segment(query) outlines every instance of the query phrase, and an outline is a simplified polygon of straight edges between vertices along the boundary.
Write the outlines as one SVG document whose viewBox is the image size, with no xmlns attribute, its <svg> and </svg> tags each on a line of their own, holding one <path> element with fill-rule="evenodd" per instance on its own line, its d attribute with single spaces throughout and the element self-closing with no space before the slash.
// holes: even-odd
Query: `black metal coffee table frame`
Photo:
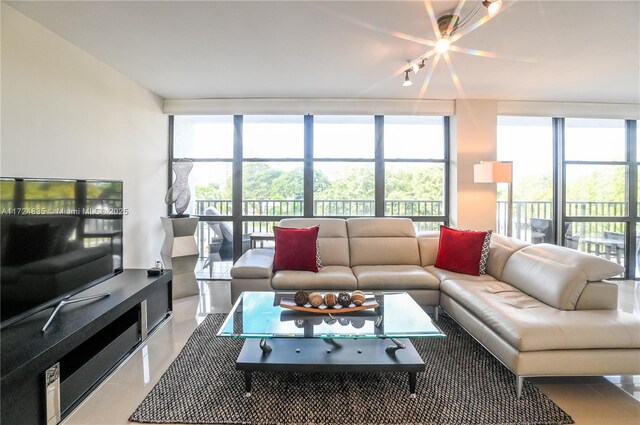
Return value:
<svg viewBox="0 0 640 425">
<path fill-rule="evenodd" d="M 360 373 L 373 372 L 407 372 L 409 379 L 409 396 L 414 399 L 416 392 L 417 373 L 425 371 L 425 363 L 409 340 L 405 338 L 399 339 L 390 338 L 364 339 L 283 338 L 253 339 L 246 340 L 236 362 L 236 370 L 244 371 L 246 396 L 251 396 L 252 372 L 301 372 L 305 373 L 330 372 Z"/>
</svg>

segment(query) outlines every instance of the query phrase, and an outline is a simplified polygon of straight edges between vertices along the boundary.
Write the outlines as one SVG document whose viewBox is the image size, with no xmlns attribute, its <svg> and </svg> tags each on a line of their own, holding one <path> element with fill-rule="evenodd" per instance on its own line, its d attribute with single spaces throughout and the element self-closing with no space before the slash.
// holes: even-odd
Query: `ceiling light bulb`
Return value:
<svg viewBox="0 0 640 425">
<path fill-rule="evenodd" d="M 420 68 L 418 64 L 417 63 L 413 63 L 412 65 L 411 63 L 411 68 L 415 74 L 416 73 L 418 72 Z"/>
<path fill-rule="evenodd" d="M 409 78 L 409 70 L 405 71 L 405 78 L 403 84 L 404 87 L 407 87 L 412 85 L 412 83 Z"/>
<path fill-rule="evenodd" d="M 494 17 L 500 10 L 502 5 L 502 0 L 495 0 L 493 1 L 484 1 L 483 4 L 487 9 L 490 17 Z"/>
<path fill-rule="evenodd" d="M 440 38 L 436 43 L 435 48 L 438 53 L 442 54 L 446 53 L 449 49 L 450 47 L 450 43 L 449 39 L 445 38 Z"/>
</svg>

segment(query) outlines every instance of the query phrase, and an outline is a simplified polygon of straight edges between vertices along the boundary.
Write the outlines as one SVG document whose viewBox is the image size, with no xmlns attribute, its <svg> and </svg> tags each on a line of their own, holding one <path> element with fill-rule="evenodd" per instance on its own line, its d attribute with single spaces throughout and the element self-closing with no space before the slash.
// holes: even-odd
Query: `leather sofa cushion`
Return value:
<svg viewBox="0 0 640 425">
<path fill-rule="evenodd" d="M 441 283 L 441 291 L 468 310 L 484 324 L 518 351 L 536 351 L 547 350 L 615 348 L 640 348 L 640 323 L 635 316 L 613 310 L 564 311 L 551 307 L 504 282 L 498 281 L 481 282 L 464 280 L 447 280 Z"/>
<path fill-rule="evenodd" d="M 436 277 L 419 266 L 409 265 L 387 265 L 385 266 L 356 266 L 352 267 L 353 272 L 357 279 L 358 283 L 358 289 L 373 290 L 390 290 L 427 289 L 438 290 L 440 282 Z"/>
<path fill-rule="evenodd" d="M 350 266 L 371 265 L 420 265 L 420 260 L 418 244 L 412 221 L 406 218 L 352 218 L 346 220 L 349 237 L 349 244 L 351 261 Z"/>
<path fill-rule="evenodd" d="M 489 275 L 483 275 L 475 276 L 458 273 L 438 268 L 434 266 L 426 266 L 425 270 L 437 277 L 441 282 L 445 280 L 451 279 L 466 280 L 482 282 L 483 281 L 493 281 L 497 279 Z"/>
<path fill-rule="evenodd" d="M 585 274 L 588 281 L 599 281 L 619 275 L 624 272 L 624 267 L 612 261 L 594 255 L 588 254 L 561 246 L 545 243 L 543 244 L 531 245 L 522 249 L 522 252 L 530 253 L 541 258 L 550 259 L 579 269 Z"/>
<path fill-rule="evenodd" d="M 502 274 L 502 280 L 510 284 L 524 292 L 553 307 L 564 310 L 574 310 L 578 299 L 587 282 L 586 275 L 578 268 L 554 260 L 541 257 L 531 252 L 527 252 L 523 249 L 513 254 L 507 263 Z"/>
<path fill-rule="evenodd" d="M 303 228 L 319 225 L 318 239 L 321 261 L 323 266 L 329 266 L 333 265 L 342 266 L 349 266 L 349 243 L 346 222 L 344 219 L 325 218 L 289 218 L 280 221 L 280 227 L 286 227 Z"/>
<path fill-rule="evenodd" d="M 417 235 L 419 247 L 421 265 L 424 267 L 429 266 L 433 266 L 436 260 L 439 244 L 439 231 L 432 231 L 428 232 L 422 232 Z"/>
<path fill-rule="evenodd" d="M 272 274 L 272 268 L 275 251 L 272 249 L 252 249 L 243 254 L 231 269 L 230 273 L 233 278 L 249 279 L 270 278 Z"/>
<path fill-rule="evenodd" d="M 408 237 L 415 238 L 416 235 L 412 220 L 407 218 L 388 218 L 377 217 L 375 218 L 350 218 L 346 220 L 348 234 L 350 238 L 357 237 Z"/>
<path fill-rule="evenodd" d="M 592 255 L 586 254 L 564 247 L 547 244 L 540 244 L 525 247 L 511 255 L 504 268 L 501 279 L 551 306 L 565 310 L 573 310 L 587 282 L 607 278 L 622 272 L 623 268 L 615 263 Z"/>
<path fill-rule="evenodd" d="M 370 265 L 409 265 L 420 266 L 420 260 L 417 238 L 401 237 L 370 237 L 364 238 L 359 237 L 350 239 L 351 266 Z"/>
<path fill-rule="evenodd" d="M 530 243 L 498 234 L 493 231 L 491 239 L 489 257 L 487 261 L 487 273 L 500 280 L 505 266 L 512 254 L 521 249 L 530 245 Z"/>
<path fill-rule="evenodd" d="M 592 310 L 609 309 L 613 310 L 617 309 L 618 301 L 618 286 L 614 283 L 599 281 L 601 282 L 588 282 L 581 294 L 576 305 L 576 310 Z"/>
<path fill-rule="evenodd" d="M 320 268 L 317 273 L 302 271 L 288 271 L 290 270 L 277 271 L 273 276 L 271 282 L 272 287 L 277 290 L 288 290 L 311 289 L 317 290 L 328 289 L 338 290 L 357 289 L 357 283 L 356 278 L 349 267 L 341 266 L 326 266 Z"/>
</svg>

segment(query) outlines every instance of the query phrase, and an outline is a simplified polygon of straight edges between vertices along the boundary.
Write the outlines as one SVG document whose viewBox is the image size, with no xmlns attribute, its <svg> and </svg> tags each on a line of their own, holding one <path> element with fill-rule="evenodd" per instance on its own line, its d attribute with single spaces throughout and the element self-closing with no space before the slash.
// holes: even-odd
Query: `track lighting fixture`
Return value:
<svg viewBox="0 0 640 425">
<path fill-rule="evenodd" d="M 405 73 L 405 78 L 403 84 L 404 87 L 411 86 L 412 84 L 412 83 L 409 78 L 409 70 L 406 70 Z"/>
<path fill-rule="evenodd" d="M 486 8 L 488 13 L 490 17 L 494 17 L 500 10 L 502 6 L 502 0 L 486 0 L 482 2 L 482 5 Z"/>
<path fill-rule="evenodd" d="M 461 0 L 461 4 L 455 10 L 442 15 L 435 20 L 431 8 L 430 15 L 431 19 L 437 21 L 432 23 L 437 27 L 437 39 L 433 44 L 427 43 L 433 46 L 432 50 L 428 51 L 421 57 L 415 61 L 408 60 L 408 67 L 405 71 L 405 78 L 402 86 L 410 86 L 412 83 L 409 78 L 409 72 L 418 73 L 420 69 L 425 68 L 425 60 L 435 54 L 434 65 L 440 56 L 447 54 L 450 50 L 461 51 L 465 52 L 469 50 L 452 47 L 452 43 L 462 37 L 464 33 L 457 33 L 464 27 L 472 22 L 476 22 L 470 27 L 470 31 L 487 22 L 489 19 L 483 18 L 476 18 L 482 10 L 482 7 L 486 8 L 490 19 L 492 18 L 499 13 L 502 7 L 503 0 L 481 0 L 474 3 L 473 7 L 464 8 L 464 2 Z M 477 56 L 482 56 L 482 52 L 478 52 Z M 463 8 L 466 11 L 462 13 Z"/>
<path fill-rule="evenodd" d="M 426 66 L 425 61 L 426 63 L 426 59 L 422 58 L 423 59 L 418 59 L 418 61 L 412 63 L 409 59 L 408 61 L 407 59 L 408 67 L 404 72 L 405 72 L 405 78 L 403 84 L 404 87 L 413 85 L 409 78 L 409 74 L 412 70 L 415 73 L 422 69 Z"/>
<path fill-rule="evenodd" d="M 426 66 L 425 64 L 425 60 L 427 59 L 422 59 L 420 60 L 422 61 L 418 62 L 411 63 L 411 61 L 408 61 L 410 69 L 415 73 L 419 73 L 417 72 L 422 69 Z"/>
</svg>

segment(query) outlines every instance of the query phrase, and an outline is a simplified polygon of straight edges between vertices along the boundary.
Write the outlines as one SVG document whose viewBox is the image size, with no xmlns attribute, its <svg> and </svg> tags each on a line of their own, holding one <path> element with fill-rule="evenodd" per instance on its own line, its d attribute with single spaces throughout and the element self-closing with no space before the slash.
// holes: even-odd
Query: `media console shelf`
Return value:
<svg viewBox="0 0 640 425">
<path fill-rule="evenodd" d="M 170 270 L 158 277 L 147 277 L 146 270 L 128 269 L 118 275 L 80 293 L 76 297 L 82 297 L 108 292 L 110 297 L 69 305 L 60 311 L 45 333 L 40 332 L 50 313 L 48 309 L 3 329 L 1 336 L 1 390 L 0 419 L 1 424 L 53 424 L 65 417 L 94 389 L 139 345 L 146 339 L 148 333 L 169 317 L 172 309 L 172 276 Z"/>
</svg>

